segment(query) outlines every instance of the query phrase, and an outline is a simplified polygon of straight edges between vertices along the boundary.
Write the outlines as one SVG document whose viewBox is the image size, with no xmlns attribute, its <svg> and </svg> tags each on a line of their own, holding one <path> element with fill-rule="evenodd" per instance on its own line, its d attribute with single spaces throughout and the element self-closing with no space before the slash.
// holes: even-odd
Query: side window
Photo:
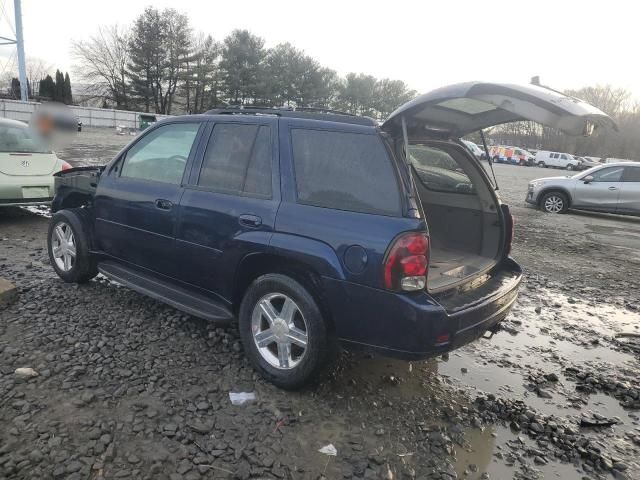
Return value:
<svg viewBox="0 0 640 480">
<path fill-rule="evenodd" d="M 418 179 L 423 186 L 429 190 L 452 193 L 475 194 L 475 189 L 471 180 L 454 158 L 444 151 L 434 148 L 421 145 L 411 145 L 409 159 L 417 174 Z"/>
<path fill-rule="evenodd" d="M 591 174 L 594 177 L 593 182 L 620 182 L 624 168 L 625 167 L 609 167 L 597 171 Z"/>
<path fill-rule="evenodd" d="M 294 165 L 298 199 L 299 203 L 321 207 L 367 213 L 380 214 L 393 216 L 401 214 L 401 208 L 397 177 L 388 154 L 381 139 L 377 135 L 302 129 L 292 129 L 291 134 Z"/>
<path fill-rule="evenodd" d="M 187 161 L 200 124 L 201 123 L 180 123 L 164 125 L 147 134 L 129 149 L 125 156 L 121 171 L 121 177 L 142 179 L 174 184 L 180 184 L 182 180 Z"/>
<path fill-rule="evenodd" d="M 565 154 L 561 154 L 560 157 L 560 159 L 565 160 L 567 160 L 567 156 Z"/>
<path fill-rule="evenodd" d="M 272 193 L 271 152 L 271 144 L 270 127 L 246 124 L 216 124 L 214 128 L 205 153 L 203 164 L 197 185 L 226 193 L 257 196 L 266 198 L 270 198 Z"/>
<path fill-rule="evenodd" d="M 625 167 L 622 179 L 623 182 L 640 182 L 640 167 Z"/>
</svg>

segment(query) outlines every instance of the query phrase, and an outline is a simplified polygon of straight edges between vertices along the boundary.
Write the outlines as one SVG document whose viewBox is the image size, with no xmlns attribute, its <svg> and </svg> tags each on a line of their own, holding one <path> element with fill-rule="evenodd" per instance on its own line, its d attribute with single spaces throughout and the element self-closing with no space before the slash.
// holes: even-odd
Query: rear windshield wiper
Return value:
<svg viewBox="0 0 640 480">
<path fill-rule="evenodd" d="M 489 163 L 493 178 L 494 187 L 495 191 L 499 189 L 498 184 L 492 164 L 492 163 L 484 134 L 483 130 L 479 131 L 483 145 L 488 163 Z"/>
</svg>

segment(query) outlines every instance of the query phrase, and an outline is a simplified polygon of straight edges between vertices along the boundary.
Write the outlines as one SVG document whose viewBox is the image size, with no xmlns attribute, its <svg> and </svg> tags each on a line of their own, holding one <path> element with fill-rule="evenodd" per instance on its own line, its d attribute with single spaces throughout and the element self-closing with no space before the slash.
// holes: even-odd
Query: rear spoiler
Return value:
<svg viewBox="0 0 640 480">
<path fill-rule="evenodd" d="M 63 177 L 73 173 L 90 171 L 101 172 L 105 169 L 105 166 L 82 166 L 80 167 L 75 167 L 60 171 L 53 174 L 54 177 Z"/>
</svg>

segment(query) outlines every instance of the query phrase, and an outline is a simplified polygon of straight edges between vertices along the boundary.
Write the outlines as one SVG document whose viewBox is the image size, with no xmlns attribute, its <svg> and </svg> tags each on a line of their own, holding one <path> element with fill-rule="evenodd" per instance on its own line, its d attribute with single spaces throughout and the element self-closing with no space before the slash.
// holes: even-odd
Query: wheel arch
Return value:
<svg viewBox="0 0 640 480">
<path fill-rule="evenodd" d="M 537 203 L 540 208 L 542 205 L 542 200 L 546 194 L 553 192 L 559 192 L 564 194 L 567 198 L 569 204 L 568 207 L 571 207 L 573 202 L 572 197 L 568 189 L 564 187 L 551 186 L 542 190 L 538 195 L 538 199 Z"/>
<path fill-rule="evenodd" d="M 234 280 L 232 296 L 232 308 L 235 314 L 238 314 L 242 300 L 249 286 L 258 278 L 267 274 L 275 273 L 288 276 L 300 283 L 309 293 L 316 300 L 329 329 L 335 332 L 335 327 L 321 277 L 322 273 L 313 265 L 298 258 L 278 252 L 260 252 L 246 255 L 239 263 Z"/>
</svg>

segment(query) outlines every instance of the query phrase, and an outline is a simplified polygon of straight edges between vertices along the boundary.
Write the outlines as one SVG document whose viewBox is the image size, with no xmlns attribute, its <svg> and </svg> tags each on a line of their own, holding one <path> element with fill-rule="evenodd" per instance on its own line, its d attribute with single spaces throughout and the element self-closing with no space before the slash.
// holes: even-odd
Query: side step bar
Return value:
<svg viewBox="0 0 640 480">
<path fill-rule="evenodd" d="M 184 288 L 161 279 L 155 276 L 112 261 L 103 261 L 98 264 L 99 272 L 113 280 L 144 295 L 165 303 L 177 309 L 194 316 L 219 323 L 227 323 L 234 318 L 229 308 L 220 302 L 198 293 L 190 291 Z"/>
</svg>

